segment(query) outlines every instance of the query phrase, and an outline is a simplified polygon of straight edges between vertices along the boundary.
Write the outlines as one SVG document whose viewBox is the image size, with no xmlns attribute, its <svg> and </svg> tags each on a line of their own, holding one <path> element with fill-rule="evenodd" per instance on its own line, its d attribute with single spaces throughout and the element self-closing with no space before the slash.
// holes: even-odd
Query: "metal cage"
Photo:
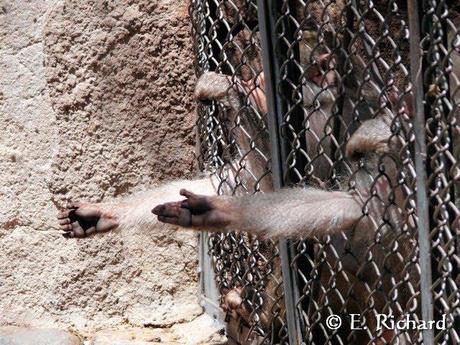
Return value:
<svg viewBox="0 0 460 345">
<path fill-rule="evenodd" d="M 455 1 L 433 1 L 285 0 L 192 0 L 190 6 L 197 76 L 208 70 L 227 75 L 240 93 L 240 109 L 230 122 L 222 104 L 200 104 L 198 108 L 197 147 L 200 169 L 214 175 L 219 180 L 218 193 L 233 195 L 264 192 L 295 185 L 350 191 L 361 200 L 363 215 L 371 220 L 372 236 L 365 236 L 354 228 L 337 235 L 311 239 L 268 241 L 241 234 L 202 234 L 202 281 L 204 299 L 218 306 L 229 292 L 236 291 L 243 297 L 245 315 L 227 312 L 227 336 L 236 344 L 460 344 L 460 184 L 459 88 L 460 82 L 460 4 Z M 364 132 L 373 119 L 383 119 L 391 130 L 384 145 L 392 151 L 377 148 L 372 156 L 349 158 L 346 147 L 355 132 Z M 445 321 L 444 327 L 376 328 L 378 315 L 388 315 L 392 320 Z M 266 109 L 253 99 L 260 91 L 266 95 Z M 322 128 L 314 128 L 318 118 L 322 118 Z M 337 315 L 342 325 L 331 323 Z"/>
</svg>

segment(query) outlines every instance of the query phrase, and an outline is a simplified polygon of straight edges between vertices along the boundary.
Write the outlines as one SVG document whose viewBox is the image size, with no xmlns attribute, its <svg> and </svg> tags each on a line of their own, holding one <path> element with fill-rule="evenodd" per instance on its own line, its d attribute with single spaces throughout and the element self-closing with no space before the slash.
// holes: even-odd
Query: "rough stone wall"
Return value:
<svg viewBox="0 0 460 345">
<path fill-rule="evenodd" d="M 83 334 L 112 326 L 167 325 L 192 318 L 202 311 L 197 303 L 196 238 L 192 233 L 171 233 L 161 228 L 155 233 L 127 231 L 81 240 L 64 240 L 57 230 L 55 218 L 58 208 L 69 199 L 100 201 L 129 194 L 165 180 L 193 176 L 194 104 L 191 98 L 194 83 L 187 0 L 92 1 L 88 0 L 71 1 L 53 0 L 44 1 L 0 0 L 0 297 L 0 324 L 69 327 Z"/>
</svg>

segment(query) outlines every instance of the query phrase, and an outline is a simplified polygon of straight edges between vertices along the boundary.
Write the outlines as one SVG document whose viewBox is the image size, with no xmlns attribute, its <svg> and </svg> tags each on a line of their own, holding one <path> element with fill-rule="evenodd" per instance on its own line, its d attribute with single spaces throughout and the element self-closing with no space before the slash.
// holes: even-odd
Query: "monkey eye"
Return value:
<svg viewBox="0 0 460 345">
<path fill-rule="evenodd" d="M 364 152 L 358 150 L 354 151 L 350 156 L 350 159 L 353 161 L 359 161 L 363 159 L 364 157 Z"/>
</svg>

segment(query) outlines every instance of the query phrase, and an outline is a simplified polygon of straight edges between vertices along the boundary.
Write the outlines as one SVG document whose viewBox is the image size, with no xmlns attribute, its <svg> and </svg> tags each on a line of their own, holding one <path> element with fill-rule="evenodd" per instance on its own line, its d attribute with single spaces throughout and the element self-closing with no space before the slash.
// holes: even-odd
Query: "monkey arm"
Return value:
<svg viewBox="0 0 460 345">
<path fill-rule="evenodd" d="M 173 200 L 184 185 L 188 185 L 195 190 L 199 190 L 202 193 L 210 195 L 215 195 L 215 189 L 210 178 L 206 176 L 206 178 L 194 180 L 180 180 L 167 183 L 151 189 L 145 192 L 141 192 L 129 197 L 125 200 L 112 206 L 112 209 L 119 214 L 120 225 L 124 227 L 145 227 L 147 228 L 157 224 L 157 219 L 151 215 L 151 211 L 152 205 L 163 201 L 164 199 Z"/>
<path fill-rule="evenodd" d="M 158 220 L 162 222 L 209 231 L 243 231 L 256 235 L 273 238 L 290 237 L 290 238 L 319 236 L 336 233 L 351 228 L 363 215 L 361 206 L 349 193 L 341 192 L 330 192 L 312 188 L 305 189 L 293 188 L 270 193 L 250 195 L 238 197 L 214 196 L 203 196 L 194 194 L 186 190 L 181 190 L 180 194 L 186 197 L 185 200 L 160 204 L 151 211 L 158 216 Z"/>
<path fill-rule="evenodd" d="M 156 187 L 144 192 L 137 193 L 129 197 L 117 199 L 104 203 L 72 203 L 63 211 L 58 216 L 60 228 L 63 232 L 63 236 L 67 238 L 84 238 L 96 233 L 106 232 L 117 228 L 120 229 L 132 228 L 141 229 L 154 229 L 158 223 L 156 218 L 151 215 L 151 205 L 157 204 L 165 200 L 172 200 L 179 192 L 180 188 L 186 185 L 205 194 L 214 194 L 215 189 L 210 178 L 198 179 L 200 180 L 175 181 Z"/>
</svg>

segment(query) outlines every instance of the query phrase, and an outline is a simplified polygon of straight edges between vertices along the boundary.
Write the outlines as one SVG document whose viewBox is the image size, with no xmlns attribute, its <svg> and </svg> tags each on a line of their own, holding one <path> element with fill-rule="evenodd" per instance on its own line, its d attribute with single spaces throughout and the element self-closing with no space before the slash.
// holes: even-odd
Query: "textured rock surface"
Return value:
<svg viewBox="0 0 460 345">
<path fill-rule="evenodd" d="M 172 344 L 176 342 L 176 337 L 168 331 L 170 329 L 159 328 L 155 329 L 137 329 L 115 330 L 107 330 L 96 333 L 89 342 L 90 345 L 141 345 L 164 344 Z"/>
<path fill-rule="evenodd" d="M 170 328 L 154 329 L 136 329 L 136 328 L 124 330 L 107 330 L 99 332 L 93 336 L 89 343 L 92 345 L 130 345 L 169 344 L 182 344 L 195 345 L 202 344 L 217 345 L 226 344 L 227 340 L 225 336 L 220 335 L 220 327 L 208 315 L 203 315 L 189 323 L 177 324 Z"/>
<path fill-rule="evenodd" d="M 196 300 L 196 238 L 190 233 L 169 233 L 161 229 L 156 233 L 136 232 L 132 229 L 87 240 L 64 240 L 56 230 L 56 211 L 68 198 L 98 201 L 128 194 L 167 179 L 193 176 L 193 139 L 194 105 L 191 99 L 194 81 L 186 1 L 166 0 L 114 1 L 24 1 L 2 0 L 0 7 L 0 195 L 0 324 L 68 327 L 83 334 L 108 327 L 168 325 L 195 317 L 201 311 Z"/>
<path fill-rule="evenodd" d="M 78 337 L 62 330 L 54 329 L 33 329 L 14 327 L 0 327 L 0 345 L 81 345 L 82 343 Z"/>
</svg>

